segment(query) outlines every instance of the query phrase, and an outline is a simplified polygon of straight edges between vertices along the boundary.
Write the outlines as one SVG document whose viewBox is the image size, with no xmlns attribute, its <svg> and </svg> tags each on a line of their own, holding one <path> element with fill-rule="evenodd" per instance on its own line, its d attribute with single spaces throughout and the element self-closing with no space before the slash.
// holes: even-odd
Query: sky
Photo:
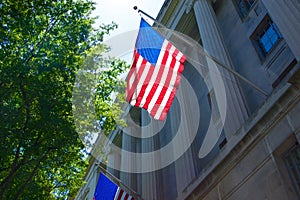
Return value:
<svg viewBox="0 0 300 200">
<path fill-rule="evenodd" d="M 138 9 L 142 10 L 151 16 L 156 18 L 165 0 L 94 0 L 96 3 L 96 9 L 92 14 L 92 16 L 98 16 L 98 20 L 94 26 L 97 27 L 102 24 L 109 24 L 115 22 L 118 26 L 118 28 L 110 32 L 110 34 L 104 37 L 104 43 L 111 47 L 111 51 L 109 52 L 109 56 L 119 58 L 126 61 L 129 64 L 131 64 L 134 47 L 138 29 L 139 29 L 140 19 L 140 15 L 137 11 L 133 9 L 134 5 L 138 7 Z M 151 20 L 147 22 L 152 23 Z"/>
<path fill-rule="evenodd" d="M 96 9 L 93 14 L 94 16 L 98 16 L 99 18 L 96 25 L 99 25 L 103 23 L 107 24 L 113 21 L 118 24 L 118 29 L 114 30 L 108 37 L 109 38 L 128 31 L 137 30 L 139 27 L 140 18 L 140 14 L 132 8 L 135 6 L 142 10 L 150 15 L 155 18 L 163 4 L 164 0 L 95 0 L 96 4 Z"/>
</svg>

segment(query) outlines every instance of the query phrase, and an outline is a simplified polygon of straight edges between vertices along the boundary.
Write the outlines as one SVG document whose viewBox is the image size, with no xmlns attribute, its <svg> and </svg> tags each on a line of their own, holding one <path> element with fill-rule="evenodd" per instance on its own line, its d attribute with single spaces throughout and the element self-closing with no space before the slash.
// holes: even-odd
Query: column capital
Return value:
<svg viewBox="0 0 300 200">
<path fill-rule="evenodd" d="M 218 0 L 187 0 L 185 4 L 186 8 L 185 9 L 186 14 L 188 14 L 191 10 L 193 7 L 195 3 L 195 2 L 200 1 L 208 1 L 210 3 L 214 3 Z"/>
<path fill-rule="evenodd" d="M 186 8 L 185 9 L 185 13 L 188 14 L 191 10 L 193 6 L 194 0 L 188 0 L 185 4 Z"/>
</svg>

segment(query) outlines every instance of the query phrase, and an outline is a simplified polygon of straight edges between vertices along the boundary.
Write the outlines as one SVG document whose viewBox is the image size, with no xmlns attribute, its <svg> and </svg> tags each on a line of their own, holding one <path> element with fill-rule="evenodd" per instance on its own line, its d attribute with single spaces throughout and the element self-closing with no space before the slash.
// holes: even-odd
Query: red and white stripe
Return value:
<svg viewBox="0 0 300 200">
<path fill-rule="evenodd" d="M 114 200 L 134 200 L 134 198 L 125 192 L 123 189 L 119 188 L 118 188 L 114 198 Z"/>
<path fill-rule="evenodd" d="M 179 84 L 182 72 L 184 68 L 183 64 L 186 58 L 180 51 L 169 42 L 166 39 L 163 44 L 157 61 L 156 66 L 154 66 L 146 60 L 135 50 L 133 63 L 129 72 L 127 80 L 127 88 L 126 90 L 127 100 L 131 105 L 141 107 L 147 110 L 153 118 L 160 120 L 164 120 L 175 96 L 177 88 Z"/>
</svg>

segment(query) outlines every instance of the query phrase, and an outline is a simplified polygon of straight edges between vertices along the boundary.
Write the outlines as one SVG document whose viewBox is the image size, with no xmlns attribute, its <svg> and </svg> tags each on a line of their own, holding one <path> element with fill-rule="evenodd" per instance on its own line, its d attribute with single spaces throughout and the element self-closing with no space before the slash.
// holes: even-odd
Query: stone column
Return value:
<svg viewBox="0 0 300 200">
<path fill-rule="evenodd" d="M 227 110 L 225 111 L 221 110 L 220 112 L 226 113 L 225 122 L 223 119 L 222 121 L 224 125 L 224 129 L 227 139 L 231 137 L 244 122 L 247 117 L 247 112 L 244 100 L 236 78 L 232 74 L 225 70 L 221 67 L 216 65 L 211 59 L 207 58 L 209 73 L 212 84 L 215 94 L 217 104 L 221 105 L 226 98 Z M 207 53 L 217 59 L 227 67 L 232 68 L 232 63 L 223 40 L 222 35 L 220 32 L 214 11 L 211 5 L 210 0 L 197 0 L 194 4 L 194 10 L 196 18 L 197 23 L 202 41 L 204 49 Z M 225 87 L 225 95 L 218 91 L 223 83 Z M 220 72 L 220 74 L 217 73 L 217 68 Z"/>
<path fill-rule="evenodd" d="M 121 160 L 121 164 L 120 179 L 122 182 L 124 184 L 134 190 L 135 190 L 136 186 L 136 183 L 134 179 L 134 174 L 133 174 L 129 172 L 123 171 L 123 169 L 125 170 L 131 169 L 134 171 L 136 168 L 136 159 L 129 154 L 124 153 L 124 155 L 122 151 Z M 122 139 L 122 148 L 125 153 L 127 151 L 135 153 L 135 142 L 133 137 L 124 133 L 123 132 Z M 123 168 L 123 166 L 127 166 L 125 167 Z"/>
<path fill-rule="evenodd" d="M 111 166 L 114 166 L 114 168 L 108 168 L 108 172 L 109 172 L 115 176 L 118 177 L 118 173 L 116 169 L 118 169 L 118 168 L 121 164 L 121 156 L 118 152 L 113 149 L 112 148 L 107 156 L 107 162 L 111 164 Z"/>
<path fill-rule="evenodd" d="M 300 59 L 300 41 L 299 37 L 300 23 L 300 1 L 298 0 L 262 0 L 263 3 L 268 11 L 269 14 L 274 22 L 278 27 L 280 31 L 296 58 L 299 63 Z"/>
<path fill-rule="evenodd" d="M 148 172 L 150 173 L 145 173 L 141 174 L 141 178 L 140 179 L 142 183 L 142 185 L 139 192 L 141 193 L 144 199 L 158 199 L 159 193 L 157 190 L 157 186 L 159 183 L 155 175 L 155 172 Z M 141 122 L 143 127 L 148 127 L 141 130 L 142 138 L 146 138 L 153 133 L 157 133 L 159 129 L 159 124 L 160 123 L 155 120 L 149 118 L 149 115 L 147 111 L 142 109 L 141 112 Z M 156 140 L 152 137 L 148 137 L 151 139 L 142 139 L 141 142 L 141 151 L 144 152 L 150 152 L 154 150 Z M 159 162 L 158 158 L 154 158 L 154 157 L 149 159 L 145 157 L 142 157 L 140 163 L 139 163 L 141 168 L 144 169 L 149 167 L 147 166 L 151 166 L 155 165 L 155 163 Z"/>
</svg>

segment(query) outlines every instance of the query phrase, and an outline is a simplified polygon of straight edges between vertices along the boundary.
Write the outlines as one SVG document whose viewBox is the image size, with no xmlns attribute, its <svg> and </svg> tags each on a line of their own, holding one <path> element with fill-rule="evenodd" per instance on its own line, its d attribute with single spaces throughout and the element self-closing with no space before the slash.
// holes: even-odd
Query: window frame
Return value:
<svg viewBox="0 0 300 200">
<path fill-rule="evenodd" d="M 258 1 L 259 0 L 234 0 L 234 3 L 239 14 L 242 19 L 244 19 L 248 16 L 250 12 L 254 7 Z"/>
<path fill-rule="evenodd" d="M 254 31 L 250 37 L 250 39 L 257 52 L 259 56 L 261 61 L 264 62 L 265 60 L 274 50 L 280 43 L 283 39 L 282 35 L 277 26 L 268 14 L 267 14 L 260 23 Z M 271 46 L 267 48 L 266 44 L 270 44 Z M 272 40 L 274 36 L 276 36 L 276 40 Z M 273 34 L 271 35 L 270 31 L 273 31 Z M 263 39 L 261 38 L 266 37 Z"/>
</svg>

